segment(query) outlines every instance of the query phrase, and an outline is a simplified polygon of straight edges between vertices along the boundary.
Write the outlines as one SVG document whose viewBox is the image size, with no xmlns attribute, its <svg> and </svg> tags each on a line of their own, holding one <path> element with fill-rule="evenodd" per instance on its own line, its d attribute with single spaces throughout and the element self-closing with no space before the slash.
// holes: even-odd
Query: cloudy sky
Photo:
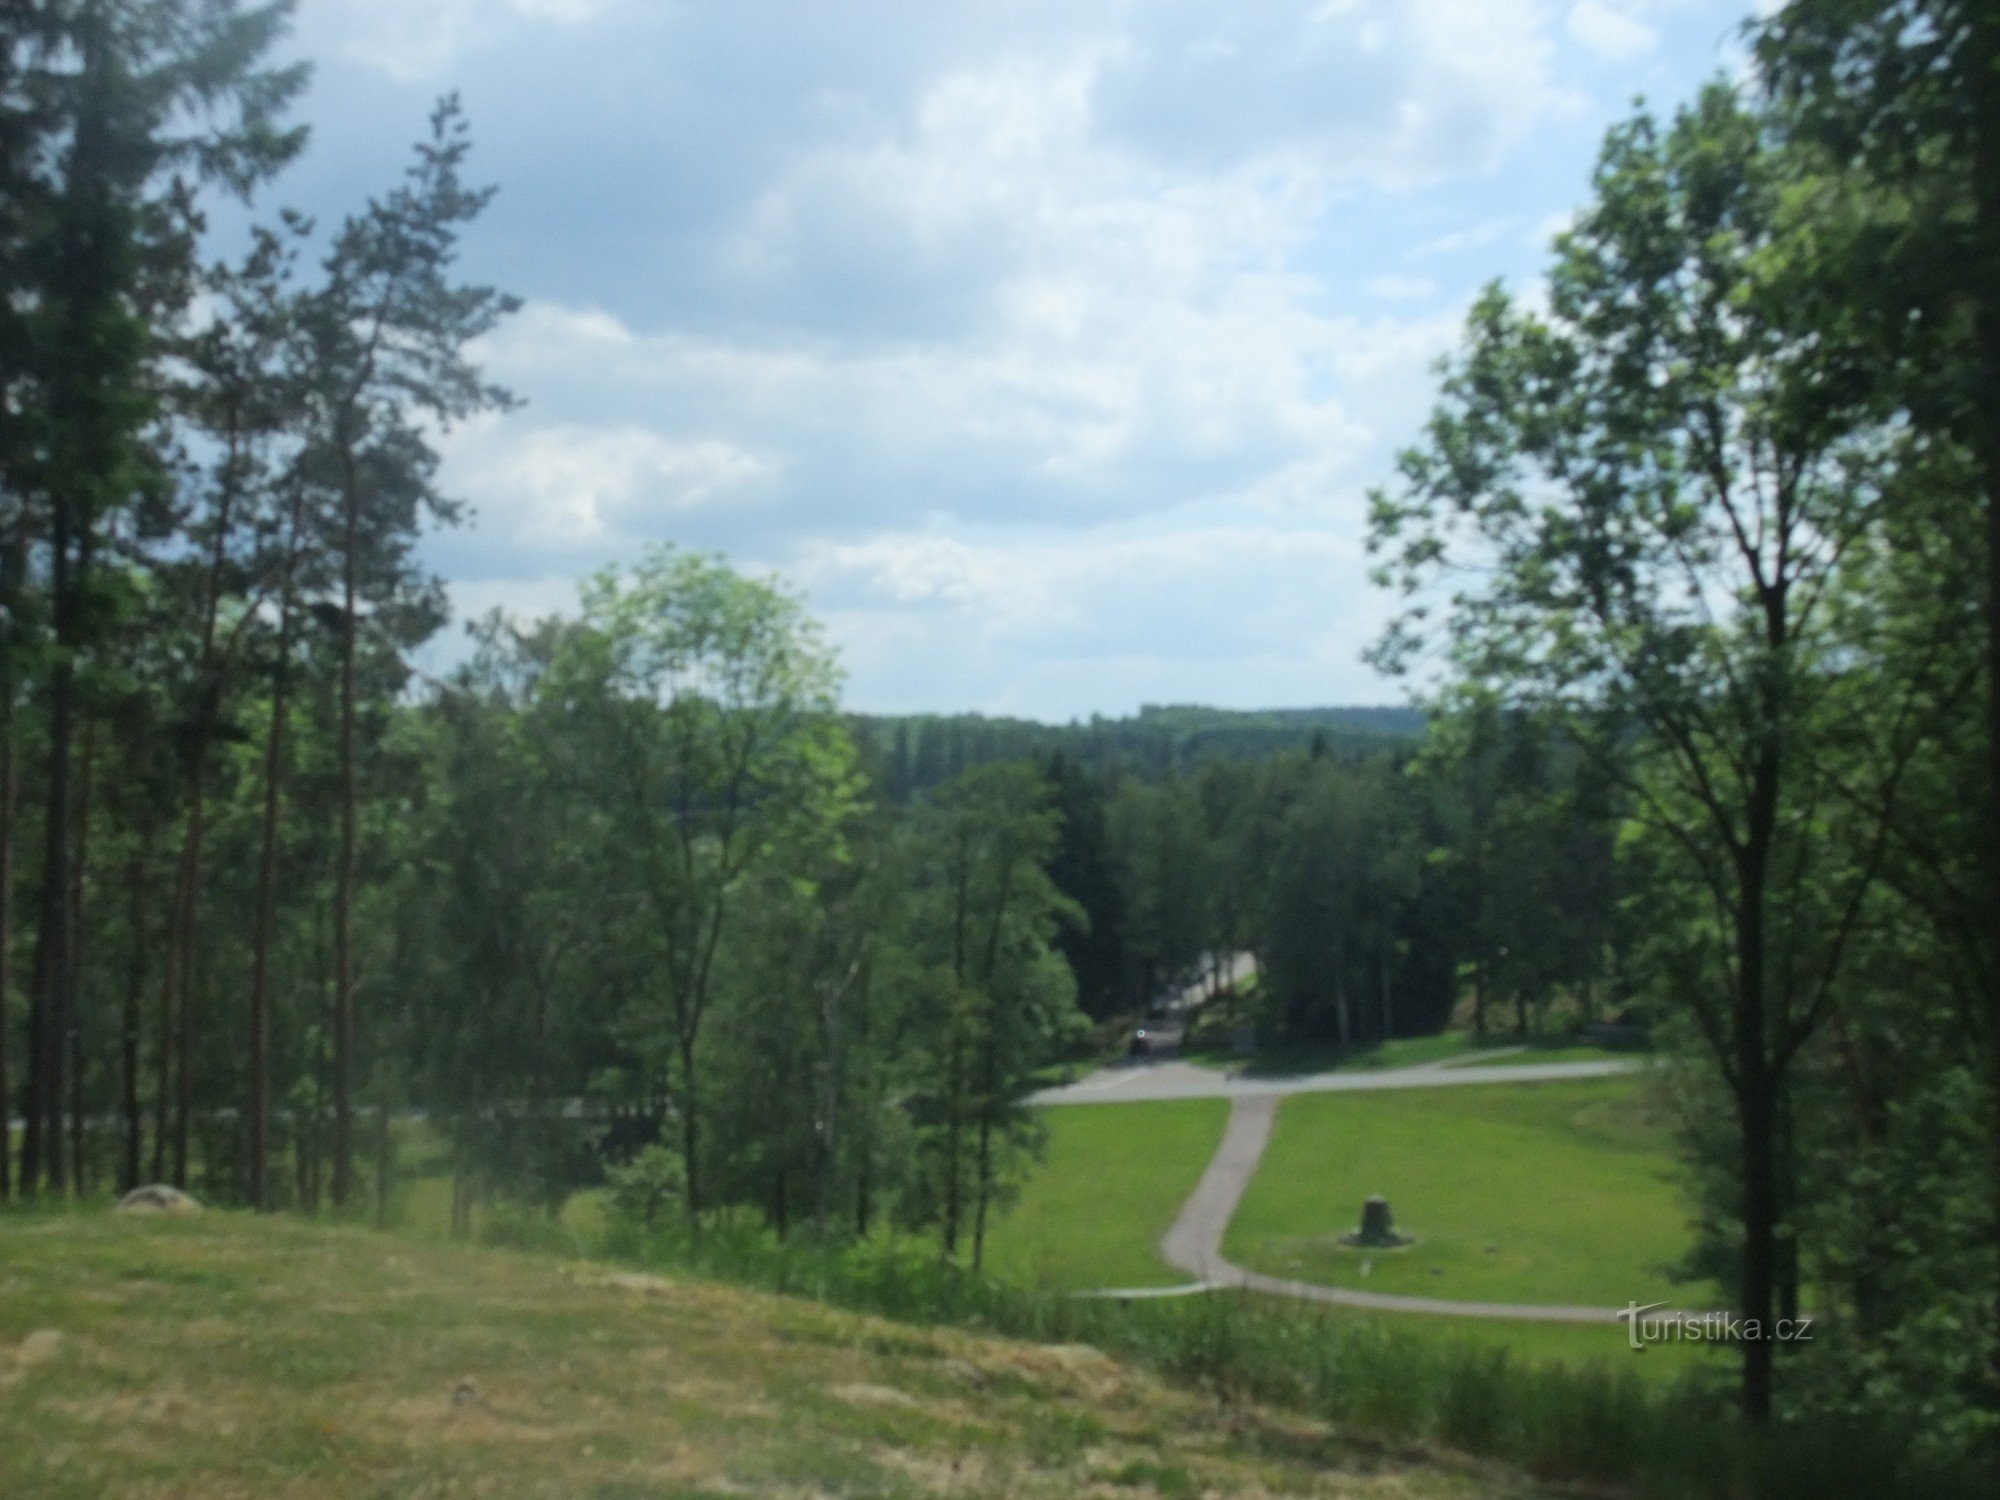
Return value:
<svg viewBox="0 0 2000 1500">
<path fill-rule="evenodd" d="M 841 649 L 858 709 L 974 710 L 1058 719 L 1170 701 L 1247 707 L 1396 700 L 1358 657 L 1389 608 L 1365 581 L 1364 498 L 1428 409 L 1431 362 L 1451 345 L 1471 295 L 1489 277 L 1531 283 L 1565 211 L 1581 198 L 1599 137 L 1640 96 L 1670 104 L 1734 61 L 1746 0 L 423 0 L 302 0 L 296 46 L 316 61 L 313 153 L 285 184 L 286 199 L 330 219 L 393 179 L 436 94 L 461 90 L 476 133 L 476 171 L 502 191 L 467 248 L 466 269 L 523 297 L 525 308 L 483 353 L 489 371 L 527 399 L 523 410 L 448 436 L 447 480 L 476 510 L 475 524 L 426 544 L 462 612 L 568 608 L 577 576 L 663 538 L 782 574 L 805 592 Z"/>
</svg>

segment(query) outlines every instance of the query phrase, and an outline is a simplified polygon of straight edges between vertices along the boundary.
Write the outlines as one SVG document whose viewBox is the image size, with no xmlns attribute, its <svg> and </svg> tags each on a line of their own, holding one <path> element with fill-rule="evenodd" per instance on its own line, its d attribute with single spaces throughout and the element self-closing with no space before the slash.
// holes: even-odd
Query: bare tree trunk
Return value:
<svg viewBox="0 0 2000 1500">
<path fill-rule="evenodd" d="M 249 1155 L 246 1186 L 250 1205 L 260 1211 L 271 1208 L 269 1185 L 270 1132 L 269 971 L 275 912 L 276 861 L 283 809 L 281 786 L 289 706 L 291 634 L 294 625 L 289 577 L 281 599 L 278 656 L 273 680 L 270 722 L 265 753 L 265 788 L 252 946 L 252 967 L 249 1012 Z"/>
<path fill-rule="evenodd" d="M 186 1189 L 193 1104 L 192 1063 L 195 1007 L 192 1002 L 192 974 L 198 942 L 198 923 L 206 815 L 207 724 L 199 723 L 189 772 L 188 809 L 169 922 L 161 1006 L 162 1045 L 158 1062 L 162 1094 L 156 1108 L 160 1139 L 155 1148 L 155 1173 L 159 1175 L 170 1143 L 172 1185 Z M 170 1120 L 167 1099 L 170 1092 L 173 1102 Z"/>
<path fill-rule="evenodd" d="M 123 1144 L 120 1189 L 127 1192 L 139 1185 L 143 1132 L 139 1090 L 141 1010 L 148 955 L 146 920 L 146 873 L 151 863 L 153 830 L 149 827 L 142 832 L 140 845 L 127 864 L 128 930 L 127 973 L 121 1021 L 121 1111 L 123 1123 Z"/>
<path fill-rule="evenodd" d="M 858 1238 L 864 1238 L 868 1235 L 872 1219 L 873 1165 L 873 1125 L 864 1125 L 858 1149 L 854 1228 Z"/>
<path fill-rule="evenodd" d="M 352 1187 L 352 1056 L 354 1029 L 352 985 L 351 925 L 358 841 L 355 731 L 356 725 L 356 650 L 358 630 L 358 495 L 350 450 L 346 460 L 348 466 L 343 553 L 343 611 L 340 647 L 340 697 L 338 727 L 340 836 L 334 908 L 334 957 L 333 1066 L 334 1150 L 332 1200 L 335 1209 L 345 1206 Z"/>
<path fill-rule="evenodd" d="M 961 1044 L 955 1030 L 948 1072 L 945 1184 L 944 1253 L 947 1258 L 956 1257 L 962 1216 L 960 1159 L 962 1148 L 963 1104 L 963 1066 Z"/>
<path fill-rule="evenodd" d="M 385 1099 L 378 1108 L 374 1191 L 377 1229 L 389 1228 L 389 1203 L 394 1155 L 392 1133 L 392 1110 Z"/>
<path fill-rule="evenodd" d="M 71 1180 L 78 1195 L 86 1191 L 87 1123 L 81 1007 L 87 922 L 89 840 L 96 751 L 96 721 L 87 719 L 83 731 L 79 788 L 74 839 L 76 852 L 70 897 L 72 942 L 70 975 L 71 1011 L 65 1044 L 69 1053 Z"/>
<path fill-rule="evenodd" d="M 972 1265 L 975 1272 L 983 1268 L 983 1254 L 992 1181 L 991 1121 L 990 1112 L 992 1105 L 989 1099 L 982 1110 L 976 1148 L 976 1188 L 974 1238 Z"/>
<path fill-rule="evenodd" d="M 1737 1311 L 1752 1331 L 1742 1344 L 1740 1403 L 1743 1414 L 1752 1424 L 1769 1421 L 1774 1393 L 1774 1324 L 1777 1277 L 1779 1107 L 1784 1081 L 1771 1036 L 1767 984 L 1766 921 L 1770 856 L 1778 820 L 1781 752 L 1775 729 L 1767 727 L 1752 777 L 1737 868 L 1739 904 L 1736 920 L 1737 970 L 1731 1027 L 1735 1053 L 1743 1231 Z M 1781 649 L 1785 641 L 1783 620 L 1774 613 L 1770 644 Z"/>
<path fill-rule="evenodd" d="M 71 775 L 74 753 L 75 703 L 73 658 L 76 644 L 75 585 L 72 575 L 72 505 L 62 496 L 52 502 L 52 591 L 57 649 L 49 689 L 49 746 L 45 796 L 43 869 L 31 1020 L 31 1067 L 22 1174 L 22 1188 L 31 1193 L 44 1181 L 55 1194 L 65 1192 L 67 1169 L 63 1140 L 67 1033 L 70 1025 L 70 939 Z"/>
<path fill-rule="evenodd" d="M 194 986 L 193 977 L 202 844 L 204 840 L 205 806 L 204 774 L 200 768 L 203 753 L 198 745 L 195 752 L 197 768 L 190 786 L 191 802 L 183 851 L 174 935 L 170 940 L 167 965 L 167 987 L 172 997 L 168 1007 L 174 1028 L 174 1116 L 172 1138 L 172 1185 L 185 1190 L 188 1183 L 193 1096 Z"/>
<path fill-rule="evenodd" d="M 2000 286 L 2000 100 L 1991 72 L 2000 56 L 2000 17 L 1991 5 L 1972 4 L 1966 8 L 1969 23 L 1965 90 L 1972 102 L 1975 232 L 1983 263 L 1974 268 L 1976 369 L 1972 406 L 1976 428 L 1974 444 L 1987 518 L 1986 677 L 1988 724 L 1987 834 L 1985 843 L 1988 922 L 1985 986 L 1990 1105 L 1993 1128 L 1993 1208 L 2000 1214 L 2000 954 L 1993 951 L 1994 934 L 2000 933 Z M 2000 1279 L 1995 1279 L 1988 1372 L 1995 1388 L 2000 1388 Z"/>
<path fill-rule="evenodd" d="M 698 1114 L 699 1102 L 695 1072 L 695 1043 L 692 1037 L 683 1032 L 678 1041 L 682 1086 L 676 1104 L 680 1116 L 683 1160 L 688 1219 L 695 1232 L 699 1233 L 703 1203 L 699 1170 L 700 1143 Z"/>
<path fill-rule="evenodd" d="M 12 667 L 12 645 L 9 641 L 2 649 L 6 654 L 0 665 L 0 1203 L 10 1198 L 13 1192 L 11 1062 L 9 1039 L 12 1008 L 13 866 L 17 780 L 15 697 Z"/>
<path fill-rule="evenodd" d="M 157 1182 L 165 1182 L 167 1174 L 167 1155 L 171 1132 L 172 1104 L 172 1074 L 175 1030 L 175 1010 L 173 1004 L 174 980 L 170 974 L 163 977 L 157 1021 L 154 1064 L 154 1134 L 150 1176 Z M 171 907 L 170 907 L 166 965 L 170 971 L 174 963 Z"/>
</svg>

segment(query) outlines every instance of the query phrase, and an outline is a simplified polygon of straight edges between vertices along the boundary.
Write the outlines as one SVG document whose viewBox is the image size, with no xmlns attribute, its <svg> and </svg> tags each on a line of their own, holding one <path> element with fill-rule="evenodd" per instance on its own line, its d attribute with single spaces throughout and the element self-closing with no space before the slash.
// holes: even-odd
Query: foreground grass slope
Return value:
<svg viewBox="0 0 2000 1500">
<path fill-rule="evenodd" d="M 1297 1096 L 1282 1104 L 1272 1142 L 1224 1241 L 1231 1259 L 1260 1270 L 1340 1286 L 1445 1298 L 1606 1306 L 1670 1299 L 1684 1306 L 1714 1305 L 1715 1289 L 1674 1285 L 1667 1272 L 1688 1245 L 1687 1208 L 1676 1184 L 1677 1168 L 1664 1130 L 1647 1113 L 1645 1091 L 1630 1079 L 1609 1079 L 1502 1087 Z M 1417 1237 L 1413 1247 L 1386 1253 L 1344 1248 L 1338 1236 L 1356 1225 L 1364 1196 L 1377 1191 L 1389 1196 L 1401 1230 Z"/>
<path fill-rule="evenodd" d="M 0 1492 L 9 1497 L 555 1496 L 1280 1495 L 1423 1497 L 1533 1494 L 1523 1482 L 1491 1469 L 1343 1441 L 1323 1425 L 1177 1390 L 1085 1348 L 1041 1346 L 910 1327 L 702 1281 L 644 1277 L 537 1256 L 419 1243 L 357 1231 L 220 1214 L 173 1221 L 84 1215 L 0 1217 Z"/>
</svg>

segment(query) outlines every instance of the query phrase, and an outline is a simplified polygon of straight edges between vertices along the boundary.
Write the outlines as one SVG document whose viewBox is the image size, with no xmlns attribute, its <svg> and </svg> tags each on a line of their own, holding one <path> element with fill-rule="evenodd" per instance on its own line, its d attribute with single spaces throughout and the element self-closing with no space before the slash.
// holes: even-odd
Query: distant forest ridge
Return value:
<svg viewBox="0 0 2000 1500">
<path fill-rule="evenodd" d="M 1060 754 L 1094 771 L 1131 773 L 1150 779 L 1181 775 L 1215 760 L 1261 760 L 1284 752 L 1315 751 L 1342 758 L 1369 756 L 1422 737 L 1427 717 L 1418 709 L 1396 706 L 1341 706 L 1240 711 L 1193 705 L 1144 705 L 1135 716 L 1078 720 L 1065 724 L 980 715 L 851 715 L 855 736 L 879 787 L 897 802 L 981 765 Z"/>
</svg>

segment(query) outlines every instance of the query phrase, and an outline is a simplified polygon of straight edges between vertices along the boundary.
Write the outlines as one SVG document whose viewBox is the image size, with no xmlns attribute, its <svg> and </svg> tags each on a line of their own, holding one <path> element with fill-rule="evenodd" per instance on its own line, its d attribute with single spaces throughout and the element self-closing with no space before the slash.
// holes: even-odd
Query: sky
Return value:
<svg viewBox="0 0 2000 1500">
<path fill-rule="evenodd" d="M 470 504 L 472 522 L 423 543 L 462 617 L 500 608 L 525 618 L 574 609 L 576 579 L 661 541 L 713 552 L 800 590 L 842 655 L 850 707 L 871 712 L 974 711 L 1058 720 L 1194 701 L 1235 708 L 1400 701 L 1360 655 L 1395 609 L 1367 580 L 1366 496 L 1418 431 L 1471 299 L 1493 277 L 1532 294 L 1551 236 L 1585 195 L 1598 142 L 1640 99 L 1668 108 L 1740 61 L 1744 0 L 304 0 L 290 48 L 315 62 L 312 148 L 275 197 L 332 222 L 396 179 L 437 95 L 460 92 L 476 139 L 472 173 L 500 191 L 465 243 L 464 273 L 515 293 L 523 309 L 476 352 L 525 404 L 442 435 L 444 487 Z"/>
</svg>

